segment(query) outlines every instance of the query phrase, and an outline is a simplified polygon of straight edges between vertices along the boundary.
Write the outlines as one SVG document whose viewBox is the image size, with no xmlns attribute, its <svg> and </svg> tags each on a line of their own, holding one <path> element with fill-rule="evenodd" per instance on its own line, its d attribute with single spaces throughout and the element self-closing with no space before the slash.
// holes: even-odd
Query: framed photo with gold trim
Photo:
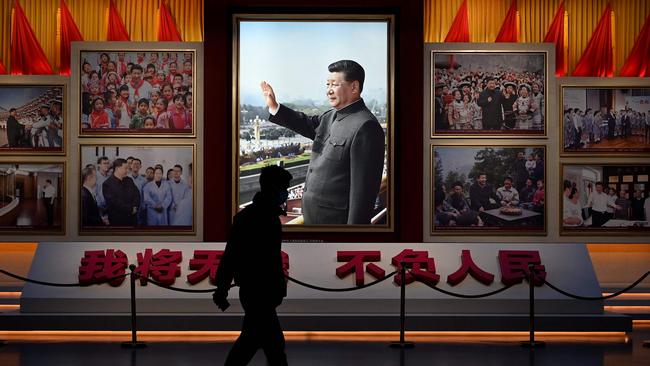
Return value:
<svg viewBox="0 0 650 366">
<path fill-rule="evenodd" d="M 196 107 L 194 95 L 203 91 L 197 89 L 197 78 L 203 78 L 199 60 L 199 50 L 202 46 L 198 43 L 182 43 L 82 42 L 73 44 L 73 59 L 72 82 L 77 109 L 79 132 L 80 137 L 118 136 L 125 137 L 159 136 L 174 137 L 195 137 L 197 118 L 194 114 Z"/>
<path fill-rule="evenodd" d="M 644 155 L 650 157 L 650 84 L 641 78 L 560 78 L 560 104 L 559 128 L 561 132 L 560 156 L 629 156 L 636 157 Z"/>
<path fill-rule="evenodd" d="M 612 235 L 647 236 L 650 231 L 650 182 L 648 178 L 650 174 L 650 164 L 626 163 L 604 163 L 592 161 L 582 163 L 561 163 L 562 186 L 563 192 L 560 198 L 560 235 Z"/>
<path fill-rule="evenodd" d="M 544 145 L 495 146 L 477 145 L 463 145 L 445 146 L 431 144 L 430 180 L 431 235 L 546 235 L 546 166 L 545 162 L 546 150 Z"/>
<path fill-rule="evenodd" d="M 427 44 L 425 53 L 428 79 L 428 97 L 425 101 L 427 106 L 431 133 L 431 138 L 487 137 L 496 138 L 509 137 L 538 138 L 547 136 L 547 107 L 550 88 L 549 79 L 549 59 L 554 59 L 553 50 L 545 45 L 533 45 L 519 46 L 496 44 Z"/>
<path fill-rule="evenodd" d="M 65 205 L 66 199 L 65 162 L 19 161 L 0 161 L 0 232 L 6 235 L 12 234 L 41 235 L 65 235 Z"/>
<path fill-rule="evenodd" d="M 64 155 L 66 150 L 68 123 L 68 79 L 63 76 L 0 76 L 0 155 Z"/>
<path fill-rule="evenodd" d="M 233 215 L 250 204 L 259 188 L 258 180 L 262 167 L 273 164 L 284 166 L 293 176 L 287 206 L 287 216 L 283 219 L 284 231 L 392 231 L 394 226 L 394 87 L 394 14 L 234 14 L 233 19 L 233 164 Z M 279 108 L 272 115 L 268 97 L 270 92 Z"/>
<path fill-rule="evenodd" d="M 106 233 L 112 235 L 118 231 L 132 235 L 146 235 L 167 234 L 190 235 L 195 234 L 196 193 L 194 189 L 196 152 L 194 144 L 134 144 L 107 145 L 83 144 L 79 148 L 80 170 L 77 174 L 81 183 L 79 190 L 79 226 L 81 235 Z"/>
</svg>

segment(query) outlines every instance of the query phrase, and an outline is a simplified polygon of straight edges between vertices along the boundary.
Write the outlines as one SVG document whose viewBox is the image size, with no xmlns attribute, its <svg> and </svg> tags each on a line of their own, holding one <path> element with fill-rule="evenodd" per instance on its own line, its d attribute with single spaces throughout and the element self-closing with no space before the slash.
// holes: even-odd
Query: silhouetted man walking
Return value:
<svg viewBox="0 0 650 366">
<path fill-rule="evenodd" d="M 291 174 L 279 166 L 270 166 L 262 169 L 260 177 L 261 192 L 257 193 L 253 199 L 253 203 L 235 215 L 229 239 L 217 271 L 217 289 L 213 295 L 214 302 L 223 312 L 228 306 L 227 295 L 233 279 L 239 288 L 239 298 L 245 313 L 241 334 L 233 346 L 225 362 L 225 366 L 247 365 L 259 348 L 262 348 L 270 365 L 287 365 L 284 336 L 277 316 L 276 309 L 286 295 L 286 283 L 282 267 L 281 244 L 282 229 L 278 215 L 287 214 L 279 207 L 287 201 L 288 194 L 287 190 L 292 178 Z"/>
</svg>

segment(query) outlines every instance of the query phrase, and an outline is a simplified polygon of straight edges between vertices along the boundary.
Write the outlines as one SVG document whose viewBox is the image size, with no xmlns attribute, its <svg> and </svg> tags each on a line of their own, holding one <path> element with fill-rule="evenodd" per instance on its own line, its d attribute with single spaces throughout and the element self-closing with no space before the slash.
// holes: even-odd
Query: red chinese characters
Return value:
<svg viewBox="0 0 650 366">
<path fill-rule="evenodd" d="M 108 249 L 107 250 L 91 251 L 85 251 L 84 256 L 81 260 L 81 265 L 79 268 L 79 283 L 83 285 L 102 283 L 108 280 L 111 286 L 120 286 L 126 277 L 118 277 L 126 274 L 125 270 L 128 265 L 128 259 L 125 253 L 120 250 Z"/>
<path fill-rule="evenodd" d="M 440 276 L 436 274 L 436 270 L 433 258 L 428 258 L 428 251 L 415 251 L 411 249 L 405 249 L 394 257 L 392 259 L 392 264 L 399 269 L 401 268 L 400 262 L 404 262 L 405 266 L 406 267 L 411 269 L 406 271 L 405 279 L 405 283 L 409 284 L 416 280 L 432 286 L 436 285 L 439 282 Z M 395 277 L 394 282 L 399 285 L 401 285 L 403 279 L 399 272 Z"/>
<path fill-rule="evenodd" d="M 140 276 L 140 281 L 141 285 L 145 286 L 149 277 L 158 282 L 165 285 L 170 285 L 174 284 L 176 277 L 180 276 L 181 270 L 179 265 L 182 260 L 182 251 L 171 251 L 167 249 L 162 249 L 153 255 L 153 249 L 146 249 L 144 253 L 137 253 L 137 259 L 138 265 L 134 271 Z"/>
<path fill-rule="evenodd" d="M 190 259 L 189 266 L 190 270 L 196 271 L 187 276 L 187 280 L 190 285 L 194 285 L 202 281 L 209 276 L 211 284 L 216 284 L 216 274 L 220 260 L 223 255 L 224 251 L 220 250 L 196 250 L 194 253 L 194 258 Z"/>
<path fill-rule="evenodd" d="M 462 250 L 461 259 L 461 266 L 458 270 L 447 277 L 447 281 L 452 287 L 462 282 L 468 274 L 481 283 L 485 285 L 490 285 L 494 280 L 494 275 L 479 268 L 473 260 L 469 250 Z"/>
<path fill-rule="evenodd" d="M 508 286 L 521 283 L 529 274 L 529 266 L 533 264 L 533 270 L 536 276 L 533 282 L 535 286 L 539 286 L 543 285 L 543 281 L 546 277 L 545 266 L 541 264 L 541 259 L 538 251 L 501 250 L 498 255 L 500 268 L 502 277 L 501 282 Z"/>
<path fill-rule="evenodd" d="M 379 261 L 381 256 L 381 251 L 337 251 L 337 262 L 348 262 L 336 269 L 336 276 L 341 279 L 353 273 L 355 274 L 355 282 L 358 287 L 364 285 L 364 263 L 367 262 Z M 365 271 L 379 280 L 385 276 L 385 271 L 374 263 L 370 263 L 365 266 Z"/>
</svg>

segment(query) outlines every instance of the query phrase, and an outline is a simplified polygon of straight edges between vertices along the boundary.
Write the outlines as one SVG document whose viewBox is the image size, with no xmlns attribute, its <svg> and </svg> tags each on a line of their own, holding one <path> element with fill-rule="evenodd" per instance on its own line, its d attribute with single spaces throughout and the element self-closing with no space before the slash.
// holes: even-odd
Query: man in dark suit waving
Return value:
<svg viewBox="0 0 650 366">
<path fill-rule="evenodd" d="M 268 83 L 262 82 L 261 87 L 271 116 L 269 120 L 313 140 L 312 151 L 302 201 L 302 207 L 305 224 L 370 224 L 376 199 L 381 183 L 384 161 L 385 136 L 382 128 L 376 118 L 366 106 L 361 96 L 365 75 L 363 68 L 356 61 L 342 60 L 330 64 L 326 95 L 332 109 L 319 116 L 309 116 L 291 109 L 277 102 L 274 91 Z"/>
</svg>

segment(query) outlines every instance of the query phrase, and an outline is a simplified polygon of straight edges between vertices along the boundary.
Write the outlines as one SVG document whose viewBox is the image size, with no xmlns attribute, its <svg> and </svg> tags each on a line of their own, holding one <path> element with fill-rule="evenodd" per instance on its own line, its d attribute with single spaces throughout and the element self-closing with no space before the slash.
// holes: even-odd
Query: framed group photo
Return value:
<svg viewBox="0 0 650 366">
<path fill-rule="evenodd" d="M 634 78 L 566 78 L 561 81 L 560 94 L 561 115 L 559 120 L 561 133 L 561 155 L 566 156 L 639 156 L 639 154 L 650 154 L 650 87 L 645 81 Z"/>
<path fill-rule="evenodd" d="M 560 226 L 562 235 L 621 235 L 640 236 L 650 234 L 650 164 L 635 164 L 605 163 L 592 161 L 587 163 L 563 163 L 561 167 L 562 186 Z"/>
<path fill-rule="evenodd" d="M 259 188 L 258 180 L 261 168 L 274 164 L 285 167 L 293 175 L 286 210 L 288 216 L 281 218 L 286 231 L 392 231 L 394 219 L 393 185 L 394 85 L 394 15 L 234 14 L 233 19 L 234 30 L 233 69 L 233 215 L 250 204 Z"/>
<path fill-rule="evenodd" d="M 196 198 L 194 187 L 195 177 L 195 144 L 131 144 L 107 145 L 81 144 L 79 150 L 80 168 L 78 179 L 81 183 L 79 193 L 79 220 L 80 234 L 90 234 L 124 232 L 130 235 L 142 235 L 171 234 L 188 235 L 195 234 Z"/>
<path fill-rule="evenodd" d="M 73 46 L 73 63 L 76 63 L 72 78 L 79 118 L 79 136 L 86 137 L 117 136 L 124 137 L 145 136 L 196 137 L 195 95 L 202 91 L 196 90 L 197 80 L 202 77 L 197 61 L 197 43 L 181 43 L 79 42 Z"/>
<path fill-rule="evenodd" d="M 430 117 L 431 138 L 486 137 L 519 137 L 542 138 L 547 136 L 547 109 L 549 88 L 548 77 L 549 73 L 548 52 L 543 48 L 514 50 L 502 49 L 499 44 L 478 48 L 430 49 L 427 62 L 430 78 L 428 87 L 430 98 L 426 101 L 429 105 Z"/>
<path fill-rule="evenodd" d="M 431 190 L 430 194 L 431 220 L 431 235 L 544 235 L 546 231 L 546 147 L 541 145 L 501 146 L 467 145 L 449 146 L 438 146 L 431 144 Z"/>
<path fill-rule="evenodd" d="M 56 76 L 0 76 L 0 155 L 65 155 L 68 114 L 67 78 Z"/>
<path fill-rule="evenodd" d="M 0 163 L 0 232 L 4 234 L 30 234 L 63 235 L 65 231 L 65 186 L 65 164 L 61 162 L 36 162 L 13 161 Z"/>
</svg>

